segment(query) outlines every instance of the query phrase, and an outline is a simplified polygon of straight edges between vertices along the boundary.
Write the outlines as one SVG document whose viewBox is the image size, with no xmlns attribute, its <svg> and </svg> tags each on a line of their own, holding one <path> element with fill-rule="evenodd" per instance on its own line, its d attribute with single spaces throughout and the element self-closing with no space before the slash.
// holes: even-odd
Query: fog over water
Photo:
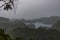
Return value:
<svg viewBox="0 0 60 40">
<path fill-rule="evenodd" d="M 38 28 L 42 26 L 42 27 L 46 27 L 51 28 L 52 24 L 46 24 L 35 22 L 37 23 L 31 23 L 36 27 L 34 28 Z M 30 23 L 24 23 L 27 25 L 32 24 Z"/>
<path fill-rule="evenodd" d="M 51 16 L 60 16 L 60 0 L 19 0 L 17 1 L 16 10 L 16 14 L 12 11 L 6 11 L 8 12 L 2 10 L 4 9 L 1 9 L 0 12 L 0 17 L 15 18 L 18 19 L 23 18 L 27 18 L 25 19 L 29 18 L 27 19 L 34 18 L 46 17 Z M 1 3 L 0 2 L 0 4 L 1 4 Z"/>
</svg>

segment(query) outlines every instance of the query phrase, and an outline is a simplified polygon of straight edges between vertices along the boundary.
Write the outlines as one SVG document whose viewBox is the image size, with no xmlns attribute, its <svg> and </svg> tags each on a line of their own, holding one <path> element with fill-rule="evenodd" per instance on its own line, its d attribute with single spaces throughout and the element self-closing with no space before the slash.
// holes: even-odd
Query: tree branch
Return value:
<svg viewBox="0 0 60 40">
<path fill-rule="evenodd" d="M 2 4 L 4 5 L 0 6 L 1 9 L 5 4 Z"/>
</svg>

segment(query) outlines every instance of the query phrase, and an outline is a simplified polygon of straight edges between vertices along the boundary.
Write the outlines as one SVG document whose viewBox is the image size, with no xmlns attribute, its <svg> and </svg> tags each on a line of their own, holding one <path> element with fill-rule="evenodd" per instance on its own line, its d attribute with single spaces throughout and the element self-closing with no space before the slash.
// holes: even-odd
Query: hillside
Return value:
<svg viewBox="0 0 60 40">
<path fill-rule="evenodd" d="M 60 21 L 60 17 L 58 16 L 53 16 L 49 17 L 45 17 L 34 19 L 26 21 L 29 22 L 34 23 L 39 22 L 45 24 L 53 24 L 57 22 L 59 19 Z"/>
<path fill-rule="evenodd" d="M 59 21 L 52 25 L 52 28 L 60 31 L 60 19 Z"/>
</svg>

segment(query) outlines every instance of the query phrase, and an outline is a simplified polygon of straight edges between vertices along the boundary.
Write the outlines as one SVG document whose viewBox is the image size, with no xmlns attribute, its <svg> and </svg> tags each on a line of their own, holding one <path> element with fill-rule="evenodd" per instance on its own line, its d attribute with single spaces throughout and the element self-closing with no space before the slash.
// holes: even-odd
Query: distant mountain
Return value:
<svg viewBox="0 0 60 40">
<path fill-rule="evenodd" d="M 9 22 L 9 19 L 8 18 L 0 17 L 0 23 L 5 23 Z"/>
<path fill-rule="evenodd" d="M 19 28 L 17 27 L 22 28 L 26 27 L 26 25 L 22 22 L 20 20 L 16 20 L 12 21 L 10 19 L 2 17 L 0 17 L 0 28 L 2 28 L 8 32 L 13 30 L 15 28 Z"/>
<path fill-rule="evenodd" d="M 49 17 L 44 17 L 35 19 L 29 20 L 26 22 L 34 23 L 39 22 L 45 24 L 52 24 L 56 23 L 59 19 L 60 21 L 60 17 L 58 16 L 53 16 Z"/>
<path fill-rule="evenodd" d="M 50 17 L 40 18 L 40 22 L 46 24 L 53 24 L 57 22 L 59 19 L 60 21 L 60 17 L 58 16 L 52 16 Z"/>
</svg>

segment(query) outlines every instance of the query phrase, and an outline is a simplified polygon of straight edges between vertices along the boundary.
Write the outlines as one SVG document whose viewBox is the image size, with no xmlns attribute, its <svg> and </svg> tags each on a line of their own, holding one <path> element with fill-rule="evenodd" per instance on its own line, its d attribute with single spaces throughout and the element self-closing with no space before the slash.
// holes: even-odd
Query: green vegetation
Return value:
<svg viewBox="0 0 60 40">
<path fill-rule="evenodd" d="M 0 18 L 0 22 L 1 20 L 0 25 L 0 26 L 4 28 L 5 26 L 7 30 L 1 28 L 0 31 L 0 40 L 60 40 L 60 30 L 56 30 L 59 29 L 60 29 L 60 21 L 56 22 L 58 23 L 53 24 L 52 28 L 45 28 L 47 27 L 43 28 L 45 27 L 40 27 L 37 29 L 33 28 L 29 28 L 29 26 L 26 26 L 23 22 L 16 20 L 18 21 L 14 20 L 16 21 L 10 21 L 7 19 L 4 20 L 4 18 Z M 8 34 L 4 31 L 9 31 L 9 34 Z M 9 29 L 11 26 L 11 32 Z M 7 22 L 7 20 L 8 20 L 8 21 Z"/>
<path fill-rule="evenodd" d="M 12 39 L 9 34 L 5 34 L 4 30 L 2 29 L 0 29 L 0 40 L 12 40 Z"/>
<path fill-rule="evenodd" d="M 0 40 L 60 40 L 60 32 L 55 29 L 51 29 L 47 30 L 42 28 L 35 29 L 29 28 L 18 28 L 14 30 L 12 36 L 13 34 L 13 39 L 11 35 L 10 37 L 10 35 L 5 33 L 3 29 L 0 29 Z"/>
<path fill-rule="evenodd" d="M 59 21 L 53 24 L 52 27 L 52 28 L 57 30 L 60 31 L 60 19 Z"/>
<path fill-rule="evenodd" d="M 54 29 L 50 29 L 48 30 L 41 28 L 35 29 L 25 28 L 18 28 L 14 30 L 12 35 L 15 37 L 19 37 L 21 38 L 20 39 L 24 40 L 22 39 L 27 40 L 60 40 L 59 36 L 60 38 L 60 32 Z M 18 38 L 16 38 L 18 39 L 20 38 Z"/>
</svg>

